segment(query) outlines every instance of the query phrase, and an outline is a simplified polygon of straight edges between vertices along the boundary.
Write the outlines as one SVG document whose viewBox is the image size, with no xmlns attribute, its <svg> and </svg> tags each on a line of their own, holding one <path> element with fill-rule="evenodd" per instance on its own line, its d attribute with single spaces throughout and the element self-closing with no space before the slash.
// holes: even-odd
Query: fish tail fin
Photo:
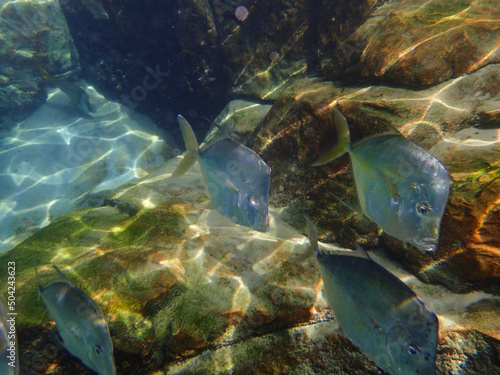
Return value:
<svg viewBox="0 0 500 375">
<path fill-rule="evenodd" d="M 350 151 L 351 145 L 350 133 L 346 118 L 344 117 L 336 107 L 334 107 L 334 119 L 338 141 L 337 144 L 321 156 L 311 165 L 314 166 L 318 166 L 323 165 L 341 156 L 345 153 Z"/>
<path fill-rule="evenodd" d="M 172 177 L 178 177 L 185 173 L 192 165 L 195 160 L 195 156 L 199 151 L 199 146 L 195 135 L 189 123 L 180 113 L 177 117 L 178 122 L 180 126 L 184 141 L 186 146 L 187 152 L 184 157 L 175 170 L 172 174 Z"/>
<path fill-rule="evenodd" d="M 319 252 L 319 248 L 317 236 L 317 230 L 311 220 L 307 217 L 305 217 L 306 222 L 307 226 L 307 230 L 309 241 L 311 246 L 311 250 L 317 253 Z"/>
</svg>

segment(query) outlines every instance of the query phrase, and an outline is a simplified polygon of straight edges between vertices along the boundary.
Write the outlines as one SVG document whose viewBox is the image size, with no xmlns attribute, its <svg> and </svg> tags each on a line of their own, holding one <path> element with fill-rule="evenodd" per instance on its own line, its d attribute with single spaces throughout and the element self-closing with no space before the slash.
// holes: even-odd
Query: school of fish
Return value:
<svg viewBox="0 0 500 375">
<path fill-rule="evenodd" d="M 311 250 L 316 256 L 323 281 L 327 300 L 331 306 L 342 332 L 374 361 L 378 367 L 392 375 L 434 374 L 438 334 L 438 321 L 436 316 L 423 301 L 403 282 L 369 257 L 358 244 L 358 251 L 320 251 L 316 230 L 311 220 L 306 219 Z M 350 156 L 361 211 L 389 234 L 424 251 L 434 251 L 438 244 L 439 230 L 450 187 L 448 171 L 434 156 L 399 134 L 373 136 L 352 146 L 346 118 L 334 107 L 338 142 L 332 149 L 318 159 L 313 166 L 323 165 L 347 152 Z M 263 232 L 269 229 L 268 204 L 272 170 L 257 153 L 228 136 L 201 148 L 190 125 L 182 115 L 177 116 L 187 151 L 171 178 L 180 178 L 197 160 L 214 208 L 221 214 L 238 224 Z M 39 283 L 40 294 L 61 338 L 62 344 L 70 353 L 100 375 L 113 375 L 117 373 L 113 353 L 113 346 L 107 323 L 100 309 L 94 301 L 71 283 L 54 264 L 59 280 L 44 286 Z M 73 102 L 77 100 L 86 112 L 92 110 L 83 90 L 69 84 L 61 88 Z M 6 319 L 5 312 L 1 308 L 0 347 L 5 351 Z M 4 362 L 2 357 L 0 363 L 2 374 L 18 374 Z M 84 1 L 87 6 L 99 14 L 99 10 L 92 1 Z M 55 82 L 58 87 L 63 83 Z"/>
</svg>

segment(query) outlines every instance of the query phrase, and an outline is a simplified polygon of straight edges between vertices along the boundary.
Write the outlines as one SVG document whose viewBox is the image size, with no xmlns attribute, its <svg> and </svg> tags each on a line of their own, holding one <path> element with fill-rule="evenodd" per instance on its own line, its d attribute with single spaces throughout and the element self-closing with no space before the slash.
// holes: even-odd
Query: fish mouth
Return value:
<svg viewBox="0 0 500 375">
<path fill-rule="evenodd" d="M 425 238 L 423 238 L 423 239 L 417 242 L 417 244 L 416 244 L 419 249 L 428 252 L 433 252 L 437 249 L 437 245 L 435 240 L 429 237 Z"/>
<path fill-rule="evenodd" d="M 264 233 L 269 231 L 269 225 L 261 225 L 259 226 L 254 226 L 253 229 L 260 232 Z"/>
</svg>

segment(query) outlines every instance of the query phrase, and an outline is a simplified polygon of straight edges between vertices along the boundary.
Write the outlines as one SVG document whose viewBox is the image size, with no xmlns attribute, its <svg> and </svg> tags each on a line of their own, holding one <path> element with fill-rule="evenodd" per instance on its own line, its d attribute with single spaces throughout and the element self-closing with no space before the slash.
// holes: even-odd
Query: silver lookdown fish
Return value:
<svg viewBox="0 0 500 375">
<path fill-rule="evenodd" d="M 15 329 L 16 315 L 9 316 L 7 307 L 0 296 L 0 374 L 5 375 L 17 375 L 19 372 L 19 359 L 17 347 L 19 345 L 17 341 Z"/>
<path fill-rule="evenodd" d="M 77 107 L 81 110 L 86 113 L 92 112 L 96 112 L 96 107 L 92 100 L 85 90 L 84 91 L 81 87 L 74 83 L 63 79 L 57 79 L 51 76 L 46 70 L 41 67 L 39 67 L 42 77 L 46 80 L 53 84 L 67 96 L 72 104 Z"/>
<path fill-rule="evenodd" d="M 70 99 L 71 103 L 86 113 L 92 112 L 96 112 L 95 106 L 92 100 L 85 90 L 84 90 L 76 84 L 68 81 L 62 80 L 53 80 L 52 82 Z"/>
<path fill-rule="evenodd" d="M 361 208 L 364 214 L 377 224 L 388 234 L 413 245 L 422 250 L 433 251 L 437 248 L 441 221 L 446 205 L 450 187 L 449 173 L 439 160 L 422 148 L 399 134 L 381 135 L 370 137 L 358 143 L 351 145 L 349 129 L 346 118 L 334 107 L 335 124 L 337 128 L 338 144 L 318 159 L 313 165 L 322 165 L 337 158 L 346 152 L 350 154 L 357 192 Z"/>
<path fill-rule="evenodd" d="M 102 5 L 98 2 L 94 0 L 81 0 L 82 4 L 91 12 L 94 17 L 94 19 L 109 19 L 109 15 L 108 14 Z"/>
<path fill-rule="evenodd" d="M 95 302 L 78 288 L 72 285 L 60 270 L 55 265 L 53 266 L 60 276 L 61 281 L 56 281 L 45 287 L 39 286 L 41 296 L 52 318 L 56 322 L 56 326 L 65 347 L 71 354 L 78 358 L 87 366 L 101 375 L 116 375 L 116 370 L 113 353 L 113 348 L 107 323 L 101 311 Z"/>
<path fill-rule="evenodd" d="M 398 278 L 370 258 L 366 252 L 359 246 L 357 252 L 341 251 L 321 252 L 318 246 L 316 229 L 310 221 L 306 218 L 309 239 L 318 261 L 328 302 L 331 306 L 342 332 L 355 344 L 359 347 L 383 370 L 393 375 L 434 375 L 438 336 L 438 321 L 436 316 L 412 290 Z"/>
<path fill-rule="evenodd" d="M 171 177 L 178 177 L 187 171 L 196 160 L 200 163 L 203 176 L 209 191 L 212 202 L 219 213 L 229 218 L 236 223 L 263 232 L 267 231 L 269 226 L 268 207 L 271 169 L 257 153 L 233 139 L 227 138 L 218 141 L 200 151 L 194 132 L 184 116 L 178 115 L 178 120 L 188 152 L 173 173 Z"/>
</svg>

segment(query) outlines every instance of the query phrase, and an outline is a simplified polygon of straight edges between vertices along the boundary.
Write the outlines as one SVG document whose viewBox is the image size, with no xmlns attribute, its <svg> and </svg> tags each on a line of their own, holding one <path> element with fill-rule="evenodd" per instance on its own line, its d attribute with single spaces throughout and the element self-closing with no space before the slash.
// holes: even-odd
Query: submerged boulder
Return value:
<svg viewBox="0 0 500 375">
<path fill-rule="evenodd" d="M 500 38 L 500 29 L 497 21 L 500 15 L 498 6 L 494 2 L 459 0 L 448 1 L 434 0 L 401 0 L 387 2 L 376 9 L 366 22 L 339 44 L 330 57 L 325 57 L 321 63 L 323 74 L 330 79 L 340 79 L 358 82 L 365 81 L 382 82 L 419 88 L 432 86 L 476 71 L 489 64 L 499 63 L 500 59 L 498 45 Z"/>
<path fill-rule="evenodd" d="M 339 372 L 378 374 L 379 370 L 371 360 L 343 336 L 323 296 L 321 278 L 315 258 L 310 254 L 308 240 L 280 220 L 278 210 L 272 209 L 269 233 L 261 233 L 237 225 L 206 206 L 208 198 L 199 169 L 193 168 L 180 178 L 172 179 L 170 175 L 180 161 L 176 157 L 155 173 L 118 190 L 110 196 L 108 203 L 116 205 L 75 211 L 56 220 L 0 258 L 1 263 L 16 262 L 16 304 L 20 359 L 23 373 L 35 372 L 42 374 L 91 373 L 53 338 L 56 330 L 41 301 L 36 303 L 38 283 L 45 285 L 58 277 L 49 263 L 57 265 L 72 283 L 96 301 L 108 320 L 118 373 L 154 374 L 162 371 L 166 373 L 224 373 L 245 374 L 250 366 L 263 374 L 298 371 L 310 373 Z M 440 317 L 443 347 L 452 349 L 439 351 L 437 363 L 439 370 L 459 367 L 463 369 L 495 368 L 495 351 L 498 347 L 498 327 L 494 326 L 495 299 L 484 293 L 474 293 L 464 296 L 455 295 L 442 287 L 425 285 L 414 279 L 410 285 Z M 380 254 L 374 259 L 405 280 L 410 276 Z M 138 207 L 135 213 L 126 213 L 121 208 Z M 456 337 L 471 338 L 466 345 Z M 33 264 L 37 264 L 39 279 L 35 277 Z M 6 281 L 0 281 L 0 289 L 6 288 Z M 471 355 L 474 351 L 483 355 Z"/>
<path fill-rule="evenodd" d="M 283 207 L 282 218 L 300 229 L 303 224 L 302 218 L 305 213 L 316 221 L 323 239 L 347 244 L 349 239 L 340 233 L 348 226 L 360 242 L 373 246 L 379 235 L 377 226 L 365 217 L 347 206 L 358 207 L 356 190 L 349 165 L 349 157 L 346 155 L 322 167 L 310 166 L 318 157 L 337 142 L 333 120 L 333 106 L 337 105 L 349 122 L 352 140 L 356 142 L 368 136 L 381 133 L 394 128 L 439 158 L 450 171 L 453 182 L 448 206 L 443 219 L 438 252 L 424 254 L 415 249 L 410 250 L 400 241 L 384 236 L 385 241 L 407 268 L 429 282 L 444 284 L 456 291 L 465 291 L 475 288 L 489 288 L 497 294 L 500 275 L 499 236 L 493 233 L 498 221 L 498 162 L 500 158 L 500 140 L 496 129 L 479 129 L 481 112 L 497 103 L 500 93 L 495 83 L 500 75 L 499 65 L 489 65 L 473 73 L 425 90 L 417 91 L 383 86 L 343 87 L 330 82 L 304 80 L 291 85 L 275 103 L 257 134 L 254 148 L 273 169 L 270 203 Z"/>
<path fill-rule="evenodd" d="M 94 105 L 95 112 L 88 114 L 70 102 L 68 96 L 58 89 L 49 91 L 50 97 L 39 109 L 8 132 L 0 141 L 0 164 L 2 168 L 0 179 L 0 253 L 8 251 L 38 229 L 48 224 L 53 220 L 77 208 L 100 206 L 107 194 L 122 185 L 142 177 L 155 170 L 168 158 L 173 156 L 173 143 L 168 135 L 156 128 L 149 118 L 139 114 L 118 103 L 109 101 L 84 82 L 78 82 L 86 90 Z"/>
<path fill-rule="evenodd" d="M 53 74 L 70 72 L 78 69 L 78 56 L 58 1 L 52 1 L 34 0 L 30 1 L 11 1 L 0 4 L 0 130 L 10 128 L 19 121 L 29 116 L 46 99 L 46 93 L 43 88 L 44 84 L 41 78 L 40 67 L 44 67 Z"/>
</svg>

